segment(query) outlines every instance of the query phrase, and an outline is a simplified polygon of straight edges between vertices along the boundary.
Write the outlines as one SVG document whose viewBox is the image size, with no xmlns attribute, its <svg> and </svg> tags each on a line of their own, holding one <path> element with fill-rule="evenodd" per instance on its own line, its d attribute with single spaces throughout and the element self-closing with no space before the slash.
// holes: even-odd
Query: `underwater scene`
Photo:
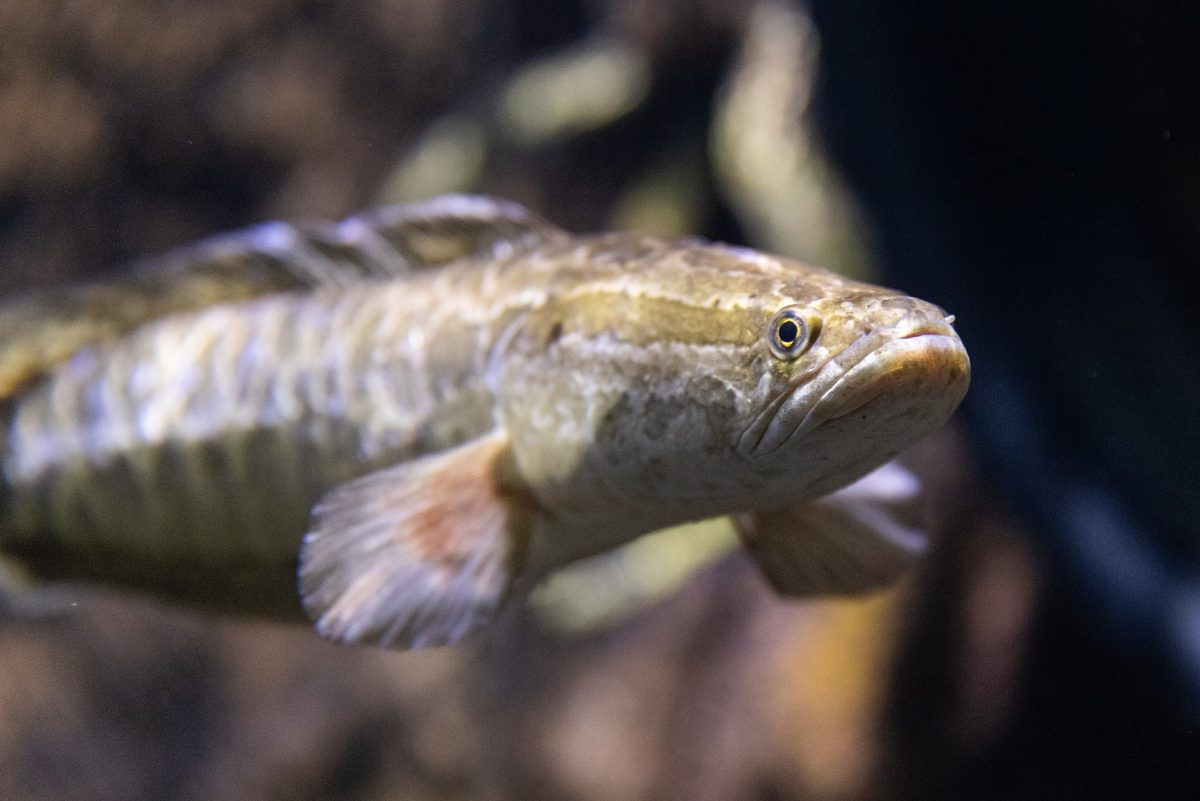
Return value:
<svg viewBox="0 0 1200 801">
<path fill-rule="evenodd" d="M 786 0 L 196 0 L 9 0 L 0 4 L 0 799 L 472 799 L 916 801 L 920 799 L 1186 799 L 1200 795 L 1200 292 L 1199 10 L 1172 6 L 1006 4 L 1003 8 Z"/>
</svg>

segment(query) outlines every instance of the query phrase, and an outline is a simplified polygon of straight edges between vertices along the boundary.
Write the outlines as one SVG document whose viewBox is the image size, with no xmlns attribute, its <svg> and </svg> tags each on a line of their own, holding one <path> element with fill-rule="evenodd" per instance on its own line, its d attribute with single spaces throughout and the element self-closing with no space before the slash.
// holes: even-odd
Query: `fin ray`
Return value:
<svg viewBox="0 0 1200 801">
<path fill-rule="evenodd" d="M 321 634 L 336 640 L 414 647 L 448 644 L 460 640 L 491 621 L 506 598 L 525 549 L 532 506 L 523 493 L 513 488 L 506 437 L 496 432 L 448 451 L 380 470 L 331 490 L 314 509 L 311 529 L 302 546 L 300 575 L 301 599 Z"/>
</svg>

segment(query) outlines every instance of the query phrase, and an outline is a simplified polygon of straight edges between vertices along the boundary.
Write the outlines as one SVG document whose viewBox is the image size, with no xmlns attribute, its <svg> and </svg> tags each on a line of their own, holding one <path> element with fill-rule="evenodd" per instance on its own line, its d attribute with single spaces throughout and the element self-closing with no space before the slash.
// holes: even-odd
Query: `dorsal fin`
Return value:
<svg viewBox="0 0 1200 801">
<path fill-rule="evenodd" d="M 345 237 L 352 237 L 361 229 L 372 231 L 403 255 L 411 268 L 434 266 L 465 258 L 504 258 L 566 235 L 563 231 L 516 203 L 486 196 L 451 194 L 422 201 L 379 208 L 348 219 L 339 226 Z"/>
<path fill-rule="evenodd" d="M 0 399 L 9 398 L 83 347 L 118 338 L 137 327 L 167 315 L 271 294 L 326 285 L 346 285 L 366 280 L 390 278 L 464 258 L 507 257 L 566 234 L 516 203 L 481 196 L 447 195 L 424 201 L 380 208 L 353 216 L 341 222 L 268 223 L 217 236 L 136 263 L 126 272 L 97 284 L 50 288 L 0 302 Z"/>
<path fill-rule="evenodd" d="M 247 271 L 272 284 L 311 286 L 352 283 L 367 278 L 389 278 L 467 258 L 502 258 L 528 250 L 549 240 L 565 236 L 564 232 L 516 203 L 483 196 L 445 195 L 426 200 L 365 210 L 340 222 L 312 221 L 298 223 L 272 222 L 217 236 L 143 264 L 141 271 L 193 274 L 225 278 Z"/>
</svg>

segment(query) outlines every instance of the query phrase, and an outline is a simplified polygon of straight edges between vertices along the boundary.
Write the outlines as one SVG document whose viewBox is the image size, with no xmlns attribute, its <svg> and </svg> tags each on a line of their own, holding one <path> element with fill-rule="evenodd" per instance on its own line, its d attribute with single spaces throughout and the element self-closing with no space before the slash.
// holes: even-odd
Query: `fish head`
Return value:
<svg viewBox="0 0 1200 801">
<path fill-rule="evenodd" d="M 574 506 L 582 516 L 601 506 L 625 515 L 634 507 L 661 510 L 660 524 L 820 496 L 856 480 L 947 420 L 966 392 L 969 374 L 967 354 L 943 309 L 898 292 L 853 281 L 824 270 L 738 248 L 692 242 L 667 246 L 621 240 L 593 246 L 615 266 L 568 287 L 511 326 L 490 371 L 502 423 L 512 437 L 517 463 L 540 497 L 556 508 Z"/>
<path fill-rule="evenodd" d="M 759 383 L 751 395 L 752 417 L 740 419 L 734 449 L 785 495 L 817 497 L 849 483 L 890 459 L 944 423 L 963 399 L 969 384 L 970 364 L 964 345 L 953 327 L 953 318 L 937 305 L 891 290 L 809 271 L 802 280 L 781 283 L 774 311 L 767 305 L 759 310 L 763 320 Z"/>
</svg>

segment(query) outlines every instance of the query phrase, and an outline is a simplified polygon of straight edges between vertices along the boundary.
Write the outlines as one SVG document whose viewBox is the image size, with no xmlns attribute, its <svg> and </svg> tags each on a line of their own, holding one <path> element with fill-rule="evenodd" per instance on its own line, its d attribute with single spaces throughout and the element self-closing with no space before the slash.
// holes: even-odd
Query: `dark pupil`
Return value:
<svg viewBox="0 0 1200 801">
<path fill-rule="evenodd" d="M 791 346 L 797 340 L 799 333 L 799 326 L 795 321 L 789 320 L 785 320 L 779 324 L 778 331 L 778 336 L 781 344 L 785 346 Z"/>
</svg>

